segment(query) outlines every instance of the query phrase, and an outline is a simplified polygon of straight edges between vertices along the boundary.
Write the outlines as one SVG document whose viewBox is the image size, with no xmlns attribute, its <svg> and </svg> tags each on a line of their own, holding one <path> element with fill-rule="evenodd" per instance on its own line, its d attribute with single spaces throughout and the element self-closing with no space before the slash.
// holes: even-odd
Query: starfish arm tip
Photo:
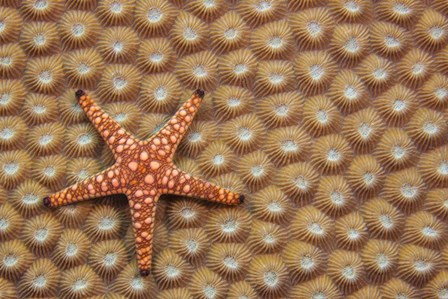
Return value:
<svg viewBox="0 0 448 299">
<path fill-rule="evenodd" d="M 48 208 L 52 207 L 51 206 L 51 202 L 49 197 L 44 197 L 43 200 L 43 205 Z"/>
<path fill-rule="evenodd" d="M 86 94 L 85 93 L 82 89 L 80 89 L 76 91 L 75 94 L 76 98 L 79 99 Z"/>
<path fill-rule="evenodd" d="M 195 94 L 201 98 L 203 98 L 205 94 L 205 91 L 201 89 L 197 89 L 195 93 L 197 93 Z"/>
<path fill-rule="evenodd" d="M 150 273 L 149 269 L 141 269 L 140 271 L 140 275 L 143 276 L 148 276 Z"/>
<path fill-rule="evenodd" d="M 245 196 L 244 195 L 240 195 L 239 198 L 239 202 L 240 204 L 244 203 L 245 199 Z"/>
</svg>

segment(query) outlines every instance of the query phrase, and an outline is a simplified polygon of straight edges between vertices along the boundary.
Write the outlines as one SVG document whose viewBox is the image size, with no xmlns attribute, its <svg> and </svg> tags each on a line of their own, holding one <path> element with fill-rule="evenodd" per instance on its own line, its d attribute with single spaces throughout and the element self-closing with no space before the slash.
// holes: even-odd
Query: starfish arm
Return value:
<svg viewBox="0 0 448 299">
<path fill-rule="evenodd" d="M 122 151 L 128 140 L 135 141 L 135 138 L 128 133 L 122 128 L 120 124 L 111 117 L 101 108 L 95 103 L 95 101 L 82 90 L 78 90 L 76 93 L 76 97 L 80 105 L 85 112 L 87 116 L 91 122 L 93 124 L 114 154 L 115 155 Z"/>
<path fill-rule="evenodd" d="M 142 190 L 137 190 L 127 195 L 128 197 L 132 219 L 133 227 L 136 243 L 136 250 L 138 265 L 141 274 L 144 276 L 148 275 L 151 267 L 153 244 L 154 223 L 155 219 L 156 206 L 159 196 L 155 190 L 151 190 L 149 195 L 144 195 Z"/>
<path fill-rule="evenodd" d="M 44 198 L 43 201 L 44 205 L 48 207 L 56 207 L 66 205 L 91 199 L 98 197 L 106 196 L 116 194 L 123 193 L 123 182 L 119 177 L 119 169 L 115 165 L 97 174 Z"/>
<path fill-rule="evenodd" d="M 164 193 L 200 198 L 208 201 L 231 205 L 235 205 L 244 202 L 245 196 L 222 187 L 221 187 L 209 182 L 192 176 L 174 166 L 172 169 L 167 170 L 164 177 L 161 180 L 161 188 Z"/>
<path fill-rule="evenodd" d="M 204 91 L 199 89 L 193 93 L 190 99 L 183 104 L 178 110 L 175 114 L 150 140 L 158 146 L 163 146 L 162 151 L 170 157 L 172 157 L 177 147 L 182 139 L 185 135 L 193 119 L 199 108 L 204 96 Z"/>
</svg>

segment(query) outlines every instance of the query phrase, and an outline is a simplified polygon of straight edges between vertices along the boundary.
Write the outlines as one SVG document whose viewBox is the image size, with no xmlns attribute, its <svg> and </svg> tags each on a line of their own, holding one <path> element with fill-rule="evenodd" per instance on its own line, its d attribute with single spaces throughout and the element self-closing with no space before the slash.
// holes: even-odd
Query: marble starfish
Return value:
<svg viewBox="0 0 448 299">
<path fill-rule="evenodd" d="M 83 90 L 76 91 L 75 95 L 80 105 L 109 147 L 113 153 L 116 161 L 114 165 L 99 173 L 47 197 L 43 198 L 43 204 L 48 207 L 56 207 L 114 194 L 125 194 L 128 198 L 135 237 L 138 266 L 142 276 L 148 275 L 151 267 L 154 224 L 157 203 L 161 194 L 172 194 L 199 198 L 214 202 L 232 205 L 241 204 L 244 200 L 244 196 L 198 178 L 194 177 L 178 168 L 173 163 L 173 156 L 179 143 L 186 133 L 204 97 L 204 91 L 198 89 L 178 110 L 175 114 L 158 132 L 147 140 L 142 141 L 131 135 L 122 128 L 120 124 L 103 111 Z"/>
</svg>

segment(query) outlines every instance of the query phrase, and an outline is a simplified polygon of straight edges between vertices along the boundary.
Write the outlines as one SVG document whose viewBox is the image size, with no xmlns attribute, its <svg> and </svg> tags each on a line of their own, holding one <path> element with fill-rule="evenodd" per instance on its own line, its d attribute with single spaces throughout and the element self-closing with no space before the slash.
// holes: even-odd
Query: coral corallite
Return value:
<svg viewBox="0 0 448 299">
<path fill-rule="evenodd" d="M 138 299 L 448 299 L 448 73 L 448 0 L 0 0 L 0 298 Z M 165 178 L 174 175 L 173 164 L 186 173 L 246 197 L 242 205 L 227 207 L 176 193 L 165 195 L 162 185 L 184 188 L 182 182 Z M 155 159 L 160 162 L 153 189 L 139 187 Z M 195 90 L 204 90 L 201 108 L 183 105 Z M 172 130 L 172 116 L 184 108 L 188 116 L 177 119 L 183 138 Z M 161 144 L 147 157 L 141 146 L 153 142 Z M 55 208 L 56 196 L 72 204 Z M 78 89 L 85 90 L 84 100 L 75 94 Z M 109 172 L 114 162 L 122 168 Z M 104 195 L 94 202 L 86 200 L 94 196 Z M 45 208 L 47 195 L 51 200 L 50 209 Z M 140 158 L 148 161 L 148 167 L 140 165 Z M 151 198 L 156 189 L 163 197 Z M 136 136 L 129 141 L 120 134 Z M 212 196 L 207 188 L 204 197 Z"/>
</svg>

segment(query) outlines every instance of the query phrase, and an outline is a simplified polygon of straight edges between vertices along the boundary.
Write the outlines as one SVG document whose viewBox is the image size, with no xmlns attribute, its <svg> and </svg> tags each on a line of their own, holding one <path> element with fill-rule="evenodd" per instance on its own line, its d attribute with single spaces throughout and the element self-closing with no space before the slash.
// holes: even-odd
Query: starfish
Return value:
<svg viewBox="0 0 448 299">
<path fill-rule="evenodd" d="M 173 164 L 173 156 L 180 142 L 186 133 L 204 97 L 204 90 L 197 89 L 189 100 L 185 102 L 165 125 L 154 135 L 147 140 L 140 140 L 130 134 L 116 121 L 107 114 L 82 90 L 76 91 L 75 95 L 80 105 L 92 123 L 106 142 L 113 153 L 115 160 L 114 165 L 101 172 L 51 195 L 42 199 L 45 207 L 57 207 L 75 203 L 99 197 L 117 194 L 125 194 L 128 198 L 135 237 L 136 252 L 139 270 L 142 276 L 148 275 L 151 267 L 154 224 L 157 203 L 159 198 L 163 194 L 170 194 L 194 197 L 229 205 L 236 205 L 244 202 L 244 196 L 193 176 L 183 171 Z"/>
</svg>

